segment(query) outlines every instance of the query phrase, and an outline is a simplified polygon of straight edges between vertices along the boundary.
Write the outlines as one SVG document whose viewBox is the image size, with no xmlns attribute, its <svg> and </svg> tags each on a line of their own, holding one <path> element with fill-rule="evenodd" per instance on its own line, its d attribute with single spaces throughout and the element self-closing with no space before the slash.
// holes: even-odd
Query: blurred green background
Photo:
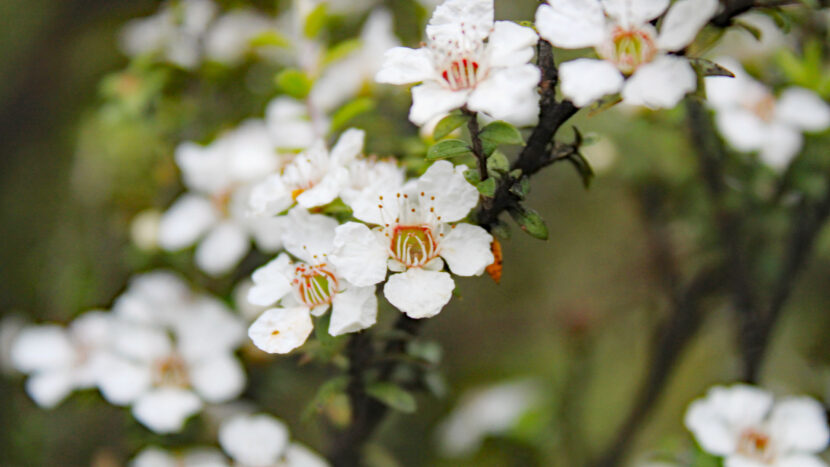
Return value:
<svg viewBox="0 0 830 467">
<path fill-rule="evenodd" d="M 442 368 L 450 388 L 446 398 L 420 397 L 417 415 L 391 415 L 376 439 L 400 465 L 582 465 L 606 445 L 624 417 L 642 377 L 653 330 L 665 315 L 668 303 L 644 227 L 640 189 L 656 180 L 679 198 L 696 196 L 696 166 L 683 129 L 683 111 L 678 110 L 649 118 L 612 111 L 571 121 L 583 131 L 603 134 L 602 141 L 585 152 L 600 174 L 587 191 L 571 168 L 556 165 L 535 177 L 528 203 L 543 215 L 551 234 L 546 243 L 514 231 L 512 239 L 504 242 L 504 271 L 499 286 L 486 277 L 458 280 L 457 298 L 425 326 L 425 336 L 443 344 Z M 126 19 L 151 14 L 159 4 L 148 0 L 3 0 L 0 4 L 0 296 L 0 313 L 35 322 L 65 322 L 86 309 L 108 307 L 132 273 L 161 265 L 185 264 L 189 258 L 147 257 L 129 244 L 129 218 L 144 207 L 165 208 L 178 190 L 171 152 L 180 139 L 204 140 L 221 127 L 261 113 L 275 89 L 239 86 L 234 72 L 218 72 L 207 85 L 184 84 L 190 100 L 159 105 L 157 117 L 176 122 L 161 131 L 146 121 L 111 124 L 101 117 L 106 93 L 102 78 L 128 66 L 114 39 Z M 0 383 L 0 466 L 120 466 L 148 441 L 173 446 L 200 440 L 199 421 L 191 422 L 183 434 L 163 439 L 150 434 L 124 410 L 108 406 L 94 391 L 74 395 L 54 410 L 42 411 L 23 393 L 23 376 L 9 373 Z M 828 377 L 830 316 L 827 312 L 830 239 L 825 233 L 778 327 L 763 378 L 764 385 L 780 394 L 805 393 L 824 401 L 830 382 Z M 734 322 L 726 300 L 707 301 L 705 323 L 675 369 L 668 387 L 635 441 L 633 461 L 656 451 L 681 452 L 690 450 L 693 443 L 681 424 L 684 407 L 712 384 L 735 381 L 740 370 L 734 344 Z M 466 388 L 527 376 L 540 380 L 549 400 L 540 418 L 503 440 L 488 440 L 479 456 L 464 460 L 439 458 L 432 446 L 432 430 Z M 300 366 L 295 358 L 272 357 L 249 364 L 250 389 L 245 395 L 290 423 L 294 438 L 324 450 L 325 430 L 315 421 L 300 421 L 300 415 L 313 392 L 332 372 L 312 365 Z M 671 216 L 665 227 L 672 232 L 681 264 L 692 263 L 708 239 L 692 216 Z M 497 18 L 531 19 L 536 2 L 498 2 Z M 232 282 L 200 277 L 199 284 L 227 296 Z M 380 109 L 404 123 L 407 103 L 401 99 Z M 383 135 L 369 133 L 369 148 L 386 149 Z M 412 40 L 419 29 L 401 21 L 397 28 Z M 828 154 L 827 138 L 814 142 L 813 151 Z M 413 8 L 405 2 L 389 2 L 399 14 Z M 266 72 L 247 69 L 248 78 Z M 385 308 L 386 321 L 396 312 Z M 259 2 L 266 11 L 273 3 Z"/>
</svg>

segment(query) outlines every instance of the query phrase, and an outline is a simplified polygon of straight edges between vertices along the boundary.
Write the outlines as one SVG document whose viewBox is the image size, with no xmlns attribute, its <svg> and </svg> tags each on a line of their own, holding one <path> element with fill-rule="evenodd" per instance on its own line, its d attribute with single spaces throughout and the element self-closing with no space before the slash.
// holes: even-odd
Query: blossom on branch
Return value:
<svg viewBox="0 0 830 467">
<path fill-rule="evenodd" d="M 223 449 L 236 463 L 238 467 L 324 467 L 329 464 L 317 454 L 301 444 L 296 442 L 290 442 L 288 430 L 284 423 L 272 416 L 265 414 L 239 415 L 228 420 L 221 425 L 219 431 L 219 442 Z"/>
</svg>

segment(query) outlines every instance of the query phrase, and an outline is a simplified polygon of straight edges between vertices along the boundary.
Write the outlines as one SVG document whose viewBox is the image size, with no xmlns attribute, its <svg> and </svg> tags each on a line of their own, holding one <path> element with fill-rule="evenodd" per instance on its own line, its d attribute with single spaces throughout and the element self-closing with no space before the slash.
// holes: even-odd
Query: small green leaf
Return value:
<svg viewBox="0 0 830 467">
<path fill-rule="evenodd" d="M 522 177 L 518 182 L 511 185 L 509 191 L 520 199 L 524 199 L 530 191 L 530 183 L 528 177 Z"/>
<path fill-rule="evenodd" d="M 522 170 L 517 168 L 510 171 L 509 174 L 511 178 L 516 179 L 520 178 L 522 175 Z"/>
<path fill-rule="evenodd" d="M 321 65 L 325 66 L 339 60 L 344 58 L 362 46 L 362 42 L 358 39 L 348 39 L 350 40 L 345 40 L 333 46 L 326 52 Z"/>
<path fill-rule="evenodd" d="M 543 240 L 547 240 L 548 236 L 548 231 L 543 219 L 541 217 L 536 211 L 521 206 L 509 210 L 509 213 L 514 220 L 520 227 L 524 231 L 534 237 Z"/>
<path fill-rule="evenodd" d="M 438 142 L 430 147 L 427 153 L 427 159 L 436 159 L 452 157 L 462 155 L 470 152 L 471 150 L 467 143 L 461 140 L 453 139 L 449 139 Z"/>
<path fill-rule="evenodd" d="M 348 377 L 344 375 L 333 378 L 327 381 L 320 386 L 314 397 L 303 412 L 302 419 L 307 420 L 323 409 L 335 396 L 344 392 L 348 385 Z"/>
<path fill-rule="evenodd" d="M 346 126 L 346 124 L 354 118 L 364 113 L 372 111 L 375 107 L 375 102 L 370 98 L 363 97 L 353 100 L 342 106 L 333 114 L 331 122 L 331 130 L 336 131 Z"/>
<path fill-rule="evenodd" d="M 443 350 L 440 344 L 434 341 L 412 340 L 407 345 L 407 354 L 411 356 L 431 364 L 439 364 L 443 355 Z"/>
<path fill-rule="evenodd" d="M 696 72 L 702 76 L 716 76 L 735 77 L 734 73 L 712 61 L 701 58 L 691 58 L 690 62 Z"/>
<path fill-rule="evenodd" d="M 464 174 L 465 179 L 472 185 L 477 185 L 481 180 L 480 173 L 477 169 L 472 168 L 465 171 Z"/>
<path fill-rule="evenodd" d="M 417 406 L 415 399 L 409 392 L 392 383 L 386 382 L 377 382 L 368 386 L 366 389 L 367 394 L 394 409 L 406 413 L 412 413 L 416 410 Z"/>
<path fill-rule="evenodd" d="M 504 174 L 508 173 L 510 169 L 510 165 L 509 161 L 505 155 L 499 151 L 495 151 L 491 156 L 487 158 L 487 170 L 491 173 Z"/>
<path fill-rule="evenodd" d="M 520 145 L 524 144 L 524 141 L 519 130 L 509 123 L 502 121 L 494 121 L 486 126 L 480 131 L 479 136 L 483 141 L 487 141 L 497 145 L 499 144 Z"/>
<path fill-rule="evenodd" d="M 297 69 L 286 69 L 277 74 L 275 81 L 280 90 L 289 95 L 296 98 L 301 99 L 306 97 L 311 89 L 312 83 L 305 73 Z"/>
<path fill-rule="evenodd" d="M 744 21 L 739 19 L 734 19 L 733 22 L 734 25 L 739 27 L 750 33 L 757 41 L 762 41 L 762 32 L 759 28 Z"/>
<path fill-rule="evenodd" d="M 438 122 L 434 129 L 433 136 L 434 140 L 440 140 L 464 124 L 469 120 L 469 116 L 464 114 L 455 113 L 448 115 Z"/>
<path fill-rule="evenodd" d="M 504 239 L 510 239 L 510 228 L 508 224 L 503 221 L 499 220 L 498 222 L 491 227 L 491 234 L 495 235 Z"/>
<path fill-rule="evenodd" d="M 288 38 L 274 30 L 270 30 L 265 32 L 261 33 L 250 39 L 249 44 L 250 46 L 255 48 L 260 47 L 288 47 L 292 44 Z"/>
<path fill-rule="evenodd" d="M 495 194 L 496 186 L 496 179 L 491 177 L 481 182 L 476 185 L 478 190 L 483 196 L 492 198 Z"/>
<path fill-rule="evenodd" d="M 580 153 L 575 153 L 568 157 L 566 160 L 572 164 L 579 174 L 586 189 L 589 188 L 595 174 L 588 161 Z"/>
<path fill-rule="evenodd" d="M 327 3 L 321 3 L 309 13 L 306 18 L 303 32 L 306 37 L 310 39 L 314 38 L 319 34 L 326 22 L 327 16 Z"/>
</svg>

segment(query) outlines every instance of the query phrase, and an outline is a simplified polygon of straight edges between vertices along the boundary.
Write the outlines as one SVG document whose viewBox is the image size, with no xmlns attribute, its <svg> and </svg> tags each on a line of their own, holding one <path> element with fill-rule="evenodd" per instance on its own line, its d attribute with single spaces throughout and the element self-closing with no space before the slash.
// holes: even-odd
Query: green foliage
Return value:
<svg viewBox="0 0 830 467">
<path fill-rule="evenodd" d="M 353 100 L 340 107 L 332 116 L 331 125 L 331 131 L 337 131 L 346 127 L 349 122 L 360 115 L 370 112 L 375 109 L 376 105 L 375 101 L 373 99 L 366 97 L 362 97 Z"/>
<path fill-rule="evenodd" d="M 278 73 L 274 79 L 279 89 L 290 96 L 298 99 L 302 99 L 308 96 L 312 86 L 312 82 L 308 76 L 302 71 L 297 69 L 289 68 Z"/>
<path fill-rule="evenodd" d="M 336 44 L 327 50 L 323 59 L 322 65 L 325 66 L 337 61 L 341 60 L 360 48 L 363 45 L 361 39 L 348 39 Z"/>
<path fill-rule="evenodd" d="M 328 14 L 327 9 L 328 8 L 326 3 L 320 3 L 307 15 L 305 22 L 303 32 L 306 37 L 310 39 L 314 39 L 319 35 L 326 23 Z"/>
<path fill-rule="evenodd" d="M 439 140 L 445 137 L 469 121 L 470 116 L 462 113 L 451 113 L 438 122 L 433 133 L 433 137 L 435 140 Z"/>
<path fill-rule="evenodd" d="M 416 410 L 417 406 L 416 400 L 412 394 L 393 383 L 387 382 L 376 382 L 367 386 L 366 391 L 367 394 L 388 406 L 403 413 L 412 413 Z"/>
<path fill-rule="evenodd" d="M 523 145 L 524 141 L 519 130 L 509 123 L 502 121 L 494 121 L 486 126 L 480 131 L 479 136 L 483 142 L 487 142 L 496 145 L 504 144 L 511 145 Z"/>
<path fill-rule="evenodd" d="M 291 46 L 291 41 L 285 36 L 274 30 L 269 30 L 259 34 L 251 39 L 249 43 L 253 48 L 264 47 L 276 47 L 285 48 Z"/>
<path fill-rule="evenodd" d="M 476 187 L 481 194 L 486 197 L 493 197 L 495 194 L 497 184 L 496 183 L 496 178 L 490 177 L 485 180 L 478 183 Z"/>
<path fill-rule="evenodd" d="M 522 206 L 518 206 L 509 210 L 510 215 L 523 231 L 536 238 L 543 240 L 547 240 L 548 236 L 548 230 L 542 217 L 534 210 Z"/>
<path fill-rule="evenodd" d="M 465 141 L 454 139 L 450 139 L 441 141 L 431 146 L 428 151 L 426 157 L 431 160 L 447 158 L 464 155 L 470 153 L 471 149 Z"/>
<path fill-rule="evenodd" d="M 346 375 L 331 378 L 320 386 L 310 403 L 306 406 L 302 416 L 304 420 L 309 420 L 322 411 L 327 405 L 333 401 L 335 397 L 344 393 L 348 385 L 349 380 Z"/>
</svg>

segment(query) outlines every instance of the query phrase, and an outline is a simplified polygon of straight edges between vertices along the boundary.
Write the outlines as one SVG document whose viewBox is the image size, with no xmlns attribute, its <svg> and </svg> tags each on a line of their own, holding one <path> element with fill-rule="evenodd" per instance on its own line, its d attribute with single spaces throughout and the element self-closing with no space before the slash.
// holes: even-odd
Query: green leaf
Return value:
<svg viewBox="0 0 830 467">
<path fill-rule="evenodd" d="M 524 141 L 519 130 L 509 123 L 502 121 L 494 121 L 486 126 L 480 131 L 479 136 L 483 141 L 487 141 L 496 144 L 523 145 Z"/>
<path fill-rule="evenodd" d="M 329 334 L 328 330 L 330 321 L 330 313 L 329 313 L 317 318 L 314 328 L 315 336 L 317 340 L 323 348 L 331 348 L 335 338 Z"/>
<path fill-rule="evenodd" d="M 472 185 L 477 185 L 481 180 L 479 170 L 472 168 L 465 171 L 464 174 L 465 179 Z"/>
<path fill-rule="evenodd" d="M 312 83 L 305 73 L 297 69 L 286 69 L 277 74 L 275 80 L 278 87 L 281 91 L 293 97 L 300 99 L 305 98 L 311 89 Z"/>
<path fill-rule="evenodd" d="M 321 3 L 309 13 L 306 18 L 303 32 L 306 37 L 310 39 L 314 38 L 319 34 L 326 22 L 327 16 L 327 3 Z"/>
<path fill-rule="evenodd" d="M 364 97 L 353 100 L 342 106 L 333 114 L 331 122 L 331 130 L 336 131 L 346 126 L 346 124 L 354 118 L 362 114 L 372 111 L 375 107 L 375 100 Z"/>
<path fill-rule="evenodd" d="M 349 39 L 338 43 L 332 47 L 326 52 L 321 65 L 325 66 L 339 60 L 344 58 L 361 47 L 362 43 L 359 39 Z"/>
<path fill-rule="evenodd" d="M 270 30 L 259 34 L 251 39 L 250 38 L 249 45 L 254 48 L 261 47 L 288 47 L 292 44 L 288 38 L 274 30 Z"/>
<path fill-rule="evenodd" d="M 495 235 L 504 239 L 510 239 L 510 228 L 508 224 L 501 220 L 500 220 L 491 227 L 491 234 Z"/>
<path fill-rule="evenodd" d="M 739 27 L 750 33 L 757 41 L 762 41 L 762 32 L 759 28 L 744 21 L 739 19 L 736 19 L 732 21 L 734 25 Z"/>
<path fill-rule="evenodd" d="M 496 188 L 496 179 L 491 177 L 483 181 L 482 181 L 476 186 L 478 190 L 483 196 L 492 198 L 495 194 Z"/>
<path fill-rule="evenodd" d="M 332 399 L 346 390 L 349 380 L 347 376 L 343 375 L 331 379 L 322 384 L 312 400 L 304 410 L 302 416 L 302 420 L 308 420 L 323 409 Z"/>
<path fill-rule="evenodd" d="M 469 115 L 455 113 L 447 116 L 440 120 L 436 126 L 433 133 L 433 137 L 435 140 L 439 140 L 450 134 L 453 131 L 466 123 L 469 119 Z"/>
<path fill-rule="evenodd" d="M 702 76 L 716 76 L 735 77 L 734 73 L 712 61 L 701 58 L 691 58 L 690 63 L 698 74 Z"/>
<path fill-rule="evenodd" d="M 462 155 L 470 152 L 471 150 L 467 143 L 461 140 L 453 139 L 441 141 L 431 146 L 428 151 L 426 157 L 431 160 L 452 157 Z"/>
<path fill-rule="evenodd" d="M 530 190 L 530 183 L 528 177 L 522 177 L 518 182 L 511 185 L 509 191 L 520 199 L 524 199 Z"/>
<path fill-rule="evenodd" d="M 589 163 L 581 153 L 575 153 L 567 158 L 567 161 L 571 163 L 577 171 L 581 178 L 585 189 L 589 188 L 595 174 Z"/>
<path fill-rule="evenodd" d="M 501 174 L 507 174 L 510 170 L 510 165 L 509 161 L 505 155 L 499 151 L 495 151 L 487 159 L 487 168 L 488 172 L 492 173 Z"/>
<path fill-rule="evenodd" d="M 541 217 L 536 211 L 521 206 L 509 210 L 510 215 L 523 231 L 536 238 L 543 240 L 547 240 L 548 236 L 548 231 L 543 219 Z"/>
<path fill-rule="evenodd" d="M 434 341 L 430 341 L 412 340 L 407 345 L 407 354 L 413 357 L 424 361 L 431 364 L 436 364 L 440 363 L 443 353 L 441 345 Z"/>
<path fill-rule="evenodd" d="M 416 410 L 417 406 L 415 399 L 409 392 L 392 383 L 386 382 L 377 382 L 368 386 L 366 389 L 367 394 L 394 409 L 406 413 L 412 413 Z"/>
</svg>

